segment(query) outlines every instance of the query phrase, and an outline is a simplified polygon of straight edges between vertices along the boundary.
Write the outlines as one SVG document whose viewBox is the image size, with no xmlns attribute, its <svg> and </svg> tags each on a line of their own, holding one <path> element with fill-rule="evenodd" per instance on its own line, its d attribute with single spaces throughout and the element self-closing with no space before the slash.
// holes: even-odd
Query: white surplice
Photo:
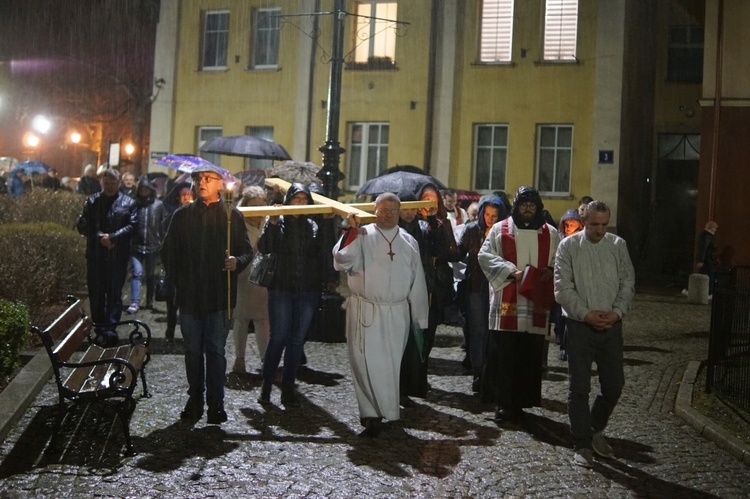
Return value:
<svg viewBox="0 0 750 499">
<path fill-rule="evenodd" d="M 341 247 L 346 235 L 333 248 L 335 270 L 346 271 L 351 295 L 347 300 L 347 344 L 361 418 L 385 418 L 389 420 L 399 420 L 399 391 L 400 365 L 412 322 L 423 329 L 428 327 L 428 297 L 418 244 L 414 238 L 398 227 L 378 232 L 374 223 L 363 227 L 366 233 L 359 235 L 345 247 Z"/>
</svg>

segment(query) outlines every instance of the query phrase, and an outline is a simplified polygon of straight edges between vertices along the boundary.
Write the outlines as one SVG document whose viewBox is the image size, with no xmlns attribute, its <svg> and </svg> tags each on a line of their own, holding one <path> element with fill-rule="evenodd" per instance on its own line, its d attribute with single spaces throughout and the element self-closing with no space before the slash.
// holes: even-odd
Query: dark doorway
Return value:
<svg viewBox="0 0 750 499">
<path fill-rule="evenodd" d="M 643 284 L 654 285 L 682 289 L 687 286 L 689 274 L 693 271 L 699 164 L 700 136 L 696 134 L 660 134 L 658 142 L 658 158 L 652 177 L 651 205 L 649 209 L 648 236 L 643 265 L 637 279 Z"/>
</svg>

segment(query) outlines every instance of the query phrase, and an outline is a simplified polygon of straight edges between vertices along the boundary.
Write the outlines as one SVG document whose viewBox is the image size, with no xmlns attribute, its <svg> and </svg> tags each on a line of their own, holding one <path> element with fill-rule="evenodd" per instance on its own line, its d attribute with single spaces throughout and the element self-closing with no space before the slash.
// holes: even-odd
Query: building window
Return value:
<svg viewBox="0 0 750 499">
<path fill-rule="evenodd" d="M 354 42 L 354 63 L 346 66 L 350 68 L 363 69 L 395 69 L 395 53 L 396 33 L 394 23 L 397 19 L 397 2 L 379 0 L 365 0 L 357 3 L 357 12 Z"/>
<path fill-rule="evenodd" d="M 270 126 L 248 126 L 246 129 L 246 134 L 259 138 L 273 141 L 274 133 L 274 128 Z M 268 169 L 272 167 L 273 163 L 272 159 L 245 158 L 244 167 L 246 169 L 254 168 L 257 169 Z"/>
<path fill-rule="evenodd" d="M 199 151 L 199 156 L 220 167 L 221 156 L 220 154 L 201 151 L 200 148 L 209 140 L 215 137 L 222 136 L 223 129 L 220 127 L 202 126 L 197 128 L 196 140 L 197 144 L 195 149 Z"/>
<path fill-rule="evenodd" d="M 543 60 L 548 61 L 576 61 L 576 55 L 578 9 L 578 0 L 546 0 L 544 27 L 544 39 Z"/>
<path fill-rule="evenodd" d="M 348 128 L 349 141 L 348 148 L 348 155 L 349 163 L 347 179 L 349 188 L 355 190 L 367 180 L 378 175 L 387 168 L 388 155 L 389 123 L 349 123 Z"/>
<path fill-rule="evenodd" d="M 482 4 L 480 37 L 479 46 L 479 60 L 483 63 L 510 62 L 512 57 L 513 12 L 514 0 L 484 0 Z"/>
<path fill-rule="evenodd" d="M 572 149 L 573 127 L 569 125 L 539 125 L 537 129 L 537 163 L 536 168 L 537 188 L 541 194 L 552 195 L 568 195 L 570 191 L 570 182 L 572 163 Z"/>
<path fill-rule="evenodd" d="M 259 8 L 254 10 L 253 15 L 253 22 L 251 51 L 251 67 L 259 69 L 268 68 L 274 68 L 278 67 L 279 50 L 279 19 L 281 8 Z"/>
<path fill-rule="evenodd" d="M 686 26 L 670 26 L 669 31 L 668 56 L 667 81 L 681 83 L 702 83 L 703 65 L 704 27 L 696 25 L 688 25 Z"/>
<path fill-rule="evenodd" d="M 473 189 L 478 190 L 505 190 L 505 183 L 507 167 L 508 139 L 509 131 L 508 125 L 492 124 L 483 124 L 474 126 L 474 142 Z"/>
<path fill-rule="evenodd" d="M 226 69 L 227 65 L 227 53 L 229 21 L 229 11 L 208 11 L 204 13 L 203 21 L 201 69 L 206 70 Z"/>
</svg>

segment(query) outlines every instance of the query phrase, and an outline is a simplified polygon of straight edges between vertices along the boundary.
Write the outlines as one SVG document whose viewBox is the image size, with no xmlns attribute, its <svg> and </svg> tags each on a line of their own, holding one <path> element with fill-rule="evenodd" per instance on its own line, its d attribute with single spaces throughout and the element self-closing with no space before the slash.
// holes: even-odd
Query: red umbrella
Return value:
<svg viewBox="0 0 750 499">
<path fill-rule="evenodd" d="M 456 193 L 457 201 L 458 205 L 465 209 L 469 205 L 473 202 L 478 202 L 482 195 L 474 191 L 461 189 L 454 189 Z"/>
</svg>

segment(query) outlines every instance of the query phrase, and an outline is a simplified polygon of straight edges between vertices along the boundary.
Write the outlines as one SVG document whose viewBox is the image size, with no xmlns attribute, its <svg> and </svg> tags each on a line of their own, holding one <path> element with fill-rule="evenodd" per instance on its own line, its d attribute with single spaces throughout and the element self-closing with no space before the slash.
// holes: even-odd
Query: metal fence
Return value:
<svg viewBox="0 0 750 499">
<path fill-rule="evenodd" d="M 720 398 L 746 411 L 750 411 L 750 265 L 728 269 L 721 269 L 717 271 L 715 288 L 712 303 L 706 390 L 714 393 Z"/>
</svg>

